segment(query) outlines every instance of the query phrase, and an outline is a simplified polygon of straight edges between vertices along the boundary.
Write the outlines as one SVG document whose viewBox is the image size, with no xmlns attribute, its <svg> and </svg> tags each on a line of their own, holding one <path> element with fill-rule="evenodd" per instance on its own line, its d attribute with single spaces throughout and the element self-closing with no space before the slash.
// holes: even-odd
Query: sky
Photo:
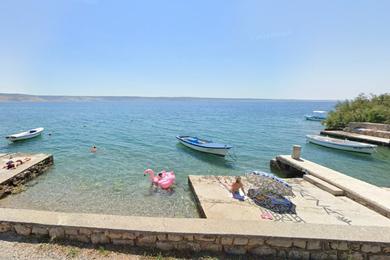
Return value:
<svg viewBox="0 0 390 260">
<path fill-rule="evenodd" d="M 235 0 L 145 0 L 141 1 L 89 0 L 1 0 L 0 5 L 0 93 L 19 93 L 43 95 L 163 96 L 178 97 L 184 96 L 201 97 L 307 99 L 341 99 L 352 98 L 363 92 L 378 94 L 390 91 L 390 1 L 386 0 L 327 0 L 287 1 Z"/>
</svg>

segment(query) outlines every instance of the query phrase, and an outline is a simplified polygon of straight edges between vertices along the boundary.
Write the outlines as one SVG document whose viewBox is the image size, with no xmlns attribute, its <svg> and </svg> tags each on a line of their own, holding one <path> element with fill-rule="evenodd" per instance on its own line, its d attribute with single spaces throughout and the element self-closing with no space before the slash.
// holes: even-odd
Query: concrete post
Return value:
<svg viewBox="0 0 390 260">
<path fill-rule="evenodd" d="M 299 160 L 301 155 L 301 146 L 299 145 L 294 145 L 293 148 L 291 157 L 296 160 Z"/>
</svg>

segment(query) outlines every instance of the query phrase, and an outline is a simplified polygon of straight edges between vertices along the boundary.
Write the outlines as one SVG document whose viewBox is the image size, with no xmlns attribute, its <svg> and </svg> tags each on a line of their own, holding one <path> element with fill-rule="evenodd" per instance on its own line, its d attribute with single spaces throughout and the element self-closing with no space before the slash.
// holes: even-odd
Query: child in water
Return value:
<svg viewBox="0 0 390 260">
<path fill-rule="evenodd" d="M 240 195 L 240 188 L 245 195 L 244 187 L 241 181 L 241 177 L 237 176 L 235 181 L 231 186 L 231 191 L 233 195 L 233 198 L 238 199 L 236 200 L 244 201 L 245 197 L 246 196 Z"/>
</svg>

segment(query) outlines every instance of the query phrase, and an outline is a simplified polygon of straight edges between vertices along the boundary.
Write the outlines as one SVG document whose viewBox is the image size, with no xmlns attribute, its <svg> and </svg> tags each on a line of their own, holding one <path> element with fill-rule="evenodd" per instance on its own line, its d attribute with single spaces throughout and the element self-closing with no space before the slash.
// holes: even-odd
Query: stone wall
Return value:
<svg viewBox="0 0 390 260">
<path fill-rule="evenodd" d="M 127 247 L 157 248 L 162 251 L 169 250 L 201 252 L 214 252 L 238 255 L 250 255 L 286 259 L 390 259 L 390 227 L 362 227 L 303 224 L 292 224 L 257 221 L 214 220 L 204 219 L 175 219 L 131 217 L 87 214 L 72 214 L 38 211 L 7 209 L 0 209 L 0 232 L 13 232 L 23 236 L 34 236 L 54 240 L 65 240 L 96 244 L 112 244 Z"/>
<path fill-rule="evenodd" d="M 64 240 L 77 241 L 85 243 L 100 244 L 111 244 L 134 247 L 157 248 L 163 251 L 167 250 L 190 251 L 198 252 L 202 251 L 209 252 L 224 252 L 228 254 L 242 255 L 248 254 L 266 257 L 271 257 L 297 259 L 385 259 L 390 256 L 390 244 L 370 243 L 361 243 L 342 241 L 333 241 L 291 238 L 258 237 L 252 236 L 214 235 L 190 234 L 168 233 L 136 232 L 121 231 L 105 229 L 37 225 L 31 224 L 2 222 L 0 225 L 0 232 L 14 232 L 20 235 L 27 236 L 33 236 L 50 238 L 52 240 Z"/>
<path fill-rule="evenodd" d="M 287 164 L 281 162 L 275 158 L 270 160 L 270 169 L 274 172 L 278 172 L 282 174 L 284 176 L 289 178 L 294 177 L 303 177 L 304 174 L 305 173 Z"/>
<path fill-rule="evenodd" d="M 45 159 L 38 163 L 33 165 L 27 169 L 12 177 L 0 184 L 0 199 L 10 194 L 18 191 L 22 185 L 31 180 L 35 178 L 45 172 L 53 163 L 53 156 L 50 155 Z"/>
<path fill-rule="evenodd" d="M 382 124 L 363 122 L 352 122 L 347 125 L 349 126 L 345 128 L 344 131 L 361 134 L 378 137 L 385 138 L 390 138 L 390 125 L 388 124 Z"/>
<path fill-rule="evenodd" d="M 390 131 L 390 124 L 381 124 L 377 123 L 361 122 L 350 122 L 348 125 L 348 127 L 353 128 L 365 128 L 374 130 L 389 131 Z"/>
</svg>

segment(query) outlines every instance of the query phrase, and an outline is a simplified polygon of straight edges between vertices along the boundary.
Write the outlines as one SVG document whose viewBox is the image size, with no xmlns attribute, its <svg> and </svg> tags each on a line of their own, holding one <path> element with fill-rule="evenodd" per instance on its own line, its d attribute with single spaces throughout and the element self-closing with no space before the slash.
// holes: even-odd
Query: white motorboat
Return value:
<svg viewBox="0 0 390 260">
<path fill-rule="evenodd" d="M 6 140 L 7 139 L 13 142 L 16 141 L 24 140 L 36 137 L 40 135 L 44 130 L 45 129 L 41 127 L 39 128 L 31 129 L 27 131 L 11 135 L 7 136 L 6 135 Z"/>
<path fill-rule="evenodd" d="M 195 137 L 189 136 L 176 136 L 177 139 L 184 145 L 188 147 L 201 152 L 213 154 L 221 156 L 225 156 L 232 147 L 232 146 L 225 144 L 223 144 L 215 143 L 209 140 L 206 140 Z"/>
<path fill-rule="evenodd" d="M 348 151 L 357 152 L 361 153 L 372 154 L 375 150 L 377 146 L 372 144 L 368 144 L 354 141 L 337 139 L 325 136 L 313 135 L 307 135 L 306 138 L 308 142 L 327 147 L 337 149 Z"/>
<path fill-rule="evenodd" d="M 325 111 L 313 111 L 312 114 L 308 115 L 305 115 L 306 120 L 315 121 L 321 121 L 325 120 L 327 116 L 327 112 Z"/>
</svg>

